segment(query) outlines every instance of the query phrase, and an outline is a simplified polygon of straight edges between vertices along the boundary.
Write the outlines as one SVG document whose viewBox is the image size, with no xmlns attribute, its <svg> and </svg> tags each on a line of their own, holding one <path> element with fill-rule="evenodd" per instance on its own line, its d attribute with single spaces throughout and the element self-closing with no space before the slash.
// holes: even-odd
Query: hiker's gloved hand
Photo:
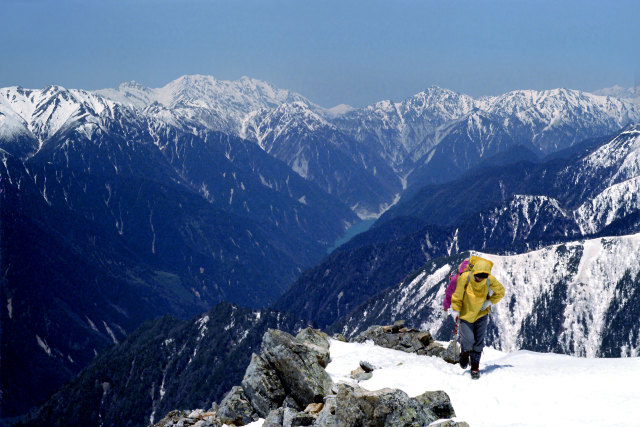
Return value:
<svg viewBox="0 0 640 427">
<path fill-rule="evenodd" d="M 459 312 L 452 309 L 451 311 L 451 315 L 453 318 L 455 322 L 459 317 Z"/>
<path fill-rule="evenodd" d="M 493 305 L 491 301 L 487 299 L 483 304 L 480 311 L 482 311 L 492 306 Z"/>
</svg>

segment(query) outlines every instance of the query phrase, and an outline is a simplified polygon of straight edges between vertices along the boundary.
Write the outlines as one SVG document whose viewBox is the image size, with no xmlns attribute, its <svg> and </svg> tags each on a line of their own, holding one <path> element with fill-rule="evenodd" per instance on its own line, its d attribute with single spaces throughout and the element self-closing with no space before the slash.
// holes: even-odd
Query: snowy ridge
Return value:
<svg viewBox="0 0 640 427">
<path fill-rule="evenodd" d="M 614 185 L 608 188 L 591 200 L 584 203 L 573 213 L 582 234 L 592 234 L 597 232 L 617 220 L 640 210 L 640 176 L 638 176 Z"/>
<path fill-rule="evenodd" d="M 0 96 L 3 100 L 0 106 L 1 110 L 10 109 L 9 113 L 15 118 L 19 117 L 22 121 L 23 126 L 36 137 L 39 143 L 39 149 L 45 141 L 64 128 L 69 128 L 81 121 L 99 126 L 101 117 L 113 117 L 116 106 L 114 102 L 94 95 L 86 91 L 73 89 L 69 90 L 58 86 L 50 86 L 41 90 L 27 90 L 20 87 L 12 87 L 0 89 Z"/>
<path fill-rule="evenodd" d="M 400 102 L 383 101 L 361 109 L 352 111 L 338 118 L 336 122 L 341 129 L 360 140 L 373 136 L 379 139 L 387 151 L 389 158 L 399 164 L 409 157 L 415 160 L 426 153 L 446 136 L 449 123 L 479 111 L 501 119 L 499 123 L 514 137 L 527 138 L 536 144 L 542 152 L 548 153 L 577 142 L 597 130 L 602 134 L 615 131 L 626 125 L 640 120 L 640 109 L 632 103 L 608 96 L 595 95 L 574 90 L 556 89 L 543 91 L 521 90 L 494 97 L 474 98 L 435 86 Z M 552 134 L 567 140 L 561 145 L 552 141 Z"/>
<path fill-rule="evenodd" d="M 628 179 L 640 175 L 640 125 L 636 125 L 630 127 L 619 134 L 610 142 L 606 144 L 588 156 L 582 161 L 583 167 L 577 168 L 580 170 L 585 170 L 595 175 L 600 175 L 605 174 L 604 179 L 611 185 Z M 579 182 L 585 175 L 576 174 L 574 182 Z M 614 174 L 607 173 L 610 168 L 614 168 Z"/>
<path fill-rule="evenodd" d="M 273 142 L 282 137 L 285 133 L 294 129 L 300 130 L 300 132 L 315 132 L 320 130 L 329 131 L 337 131 L 336 127 L 331 124 L 318 114 L 313 111 L 308 105 L 300 101 L 292 103 L 285 103 L 271 110 L 263 109 L 252 114 L 243 124 L 243 132 L 244 136 L 257 141 L 260 146 L 267 152 L 271 152 L 274 147 Z M 267 144 L 268 139 L 271 143 Z"/>
<path fill-rule="evenodd" d="M 542 235 L 550 226 L 563 227 L 565 236 L 574 230 L 570 224 L 561 225 L 572 220 L 571 217 L 566 213 L 557 200 L 547 196 L 515 195 L 508 203 L 495 208 L 480 217 L 484 230 L 486 240 L 491 240 L 496 233 L 507 231 L 514 243 L 516 239 L 527 240 L 534 230 Z"/>
</svg>

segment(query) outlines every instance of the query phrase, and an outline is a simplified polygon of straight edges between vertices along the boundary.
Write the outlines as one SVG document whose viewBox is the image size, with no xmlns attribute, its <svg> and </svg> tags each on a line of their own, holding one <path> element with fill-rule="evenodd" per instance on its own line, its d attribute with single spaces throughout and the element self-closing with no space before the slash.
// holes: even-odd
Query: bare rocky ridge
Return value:
<svg viewBox="0 0 640 427">
<path fill-rule="evenodd" d="M 295 337 L 285 332 L 271 329 L 265 333 L 259 354 L 253 354 L 241 386 L 234 386 L 219 404 L 214 404 L 210 410 L 171 411 L 156 427 L 245 425 L 260 418 L 264 419 L 263 427 L 316 426 L 417 426 L 430 425 L 437 420 L 455 417 L 455 412 L 447 394 L 442 391 L 431 391 L 412 398 L 401 390 L 385 388 L 381 390 L 369 391 L 356 384 L 334 383 L 324 369 L 330 361 L 330 341 L 326 333 L 309 328 L 303 330 Z M 404 322 L 400 321 L 393 325 L 371 327 L 356 338 L 356 342 L 372 341 L 387 347 L 415 353 L 441 356 L 445 354 L 444 348 L 434 342 L 429 333 L 404 327 Z M 444 421 L 440 426 L 464 426 L 467 424 Z M 372 370 L 376 368 L 362 361 L 359 369 Z"/>
</svg>

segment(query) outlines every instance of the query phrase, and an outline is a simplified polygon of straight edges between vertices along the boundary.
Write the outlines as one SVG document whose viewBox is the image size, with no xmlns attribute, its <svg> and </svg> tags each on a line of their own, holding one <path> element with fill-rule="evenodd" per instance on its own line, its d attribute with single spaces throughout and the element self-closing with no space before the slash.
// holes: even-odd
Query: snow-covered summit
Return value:
<svg viewBox="0 0 640 427">
<path fill-rule="evenodd" d="M 240 135 L 246 121 L 259 110 L 273 109 L 283 104 L 300 102 L 319 111 L 322 109 L 295 92 L 279 88 L 260 80 L 244 77 L 234 81 L 219 80 L 212 76 L 200 75 L 184 75 L 160 88 L 148 88 L 134 82 L 124 83 L 116 89 L 105 89 L 94 92 L 100 95 L 142 109 L 148 108 L 157 103 L 171 111 L 172 120 L 233 134 Z M 150 109 L 151 114 L 159 109 Z"/>
<path fill-rule="evenodd" d="M 83 90 L 75 89 L 66 89 L 60 86 L 51 85 L 39 90 L 26 89 L 14 86 L 0 89 L 0 114 L 3 118 L 3 135 L 6 139 L 10 134 L 21 134 L 32 138 L 34 145 L 33 149 L 37 151 L 51 137 L 63 129 L 72 127 L 81 124 L 99 127 L 103 118 L 108 117 L 113 118 L 118 107 L 117 103 Z"/>
</svg>

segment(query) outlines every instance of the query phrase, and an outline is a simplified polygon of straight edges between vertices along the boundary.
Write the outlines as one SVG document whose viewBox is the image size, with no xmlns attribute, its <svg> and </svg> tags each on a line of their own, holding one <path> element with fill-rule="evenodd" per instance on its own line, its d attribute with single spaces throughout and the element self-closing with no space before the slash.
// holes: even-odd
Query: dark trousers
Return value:
<svg viewBox="0 0 640 427">
<path fill-rule="evenodd" d="M 474 352 L 480 354 L 483 350 L 486 332 L 488 327 L 489 315 L 486 315 L 481 317 L 472 323 L 460 319 L 460 338 L 462 350 L 464 352 Z"/>
</svg>

